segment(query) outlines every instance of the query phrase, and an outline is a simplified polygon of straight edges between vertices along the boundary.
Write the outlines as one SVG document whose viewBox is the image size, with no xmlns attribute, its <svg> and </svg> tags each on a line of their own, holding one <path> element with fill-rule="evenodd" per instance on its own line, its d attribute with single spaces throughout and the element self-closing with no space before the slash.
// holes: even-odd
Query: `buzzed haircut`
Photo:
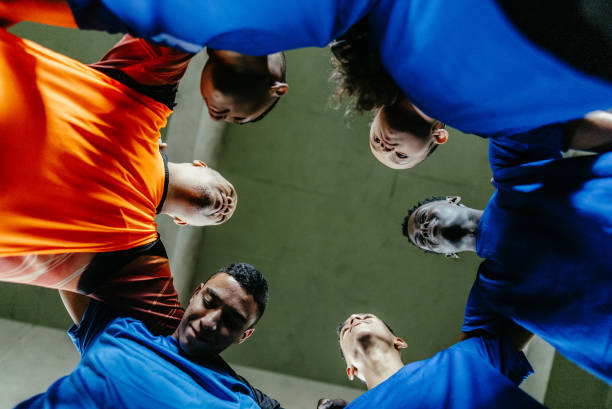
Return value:
<svg viewBox="0 0 612 409">
<path fill-rule="evenodd" d="M 404 219 L 402 225 L 402 234 L 407 237 L 409 242 L 416 247 L 420 249 L 420 247 L 415 244 L 411 239 L 408 232 L 408 222 L 411 216 L 417 209 L 426 204 L 437 201 L 441 201 L 446 200 L 446 196 L 433 196 L 423 200 L 419 202 L 409 210 L 407 215 Z M 426 253 L 430 251 L 424 250 Z"/>
<path fill-rule="evenodd" d="M 234 278 L 247 293 L 247 294 L 252 295 L 257 305 L 258 314 L 253 326 L 258 322 L 265 310 L 269 299 L 268 292 L 268 285 L 267 281 L 261 272 L 251 265 L 247 263 L 239 262 L 222 267 L 209 277 L 207 281 L 218 274 L 224 273 L 229 275 Z"/>
</svg>

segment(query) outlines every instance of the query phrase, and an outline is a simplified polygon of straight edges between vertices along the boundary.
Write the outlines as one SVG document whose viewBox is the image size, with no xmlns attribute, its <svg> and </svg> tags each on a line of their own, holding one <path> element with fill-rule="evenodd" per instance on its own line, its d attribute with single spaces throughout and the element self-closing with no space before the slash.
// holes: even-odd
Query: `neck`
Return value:
<svg viewBox="0 0 612 409">
<path fill-rule="evenodd" d="M 372 389 L 389 378 L 404 366 L 401 356 L 395 348 L 389 348 L 388 344 L 383 347 L 372 345 L 364 354 L 360 371 L 364 376 L 368 389 Z"/>
<path fill-rule="evenodd" d="M 173 178 L 176 179 L 178 170 L 178 165 L 172 162 L 168 162 L 168 191 L 164 202 L 161 209 L 160 214 L 165 214 L 170 216 L 177 211 L 177 200 L 178 194 L 175 183 L 173 183 Z"/>
<path fill-rule="evenodd" d="M 400 107 L 403 109 L 417 113 L 418 115 L 430 124 L 434 124 L 435 120 L 427 115 L 414 105 L 406 98 L 402 98 L 402 99 L 399 103 Z"/>
<path fill-rule="evenodd" d="M 462 228 L 469 232 L 464 238 L 462 242 L 462 248 L 458 251 L 467 251 L 476 252 L 476 232 L 478 228 L 479 222 L 482 216 L 483 212 L 482 210 L 467 208 L 467 216 L 462 226 Z"/>
</svg>

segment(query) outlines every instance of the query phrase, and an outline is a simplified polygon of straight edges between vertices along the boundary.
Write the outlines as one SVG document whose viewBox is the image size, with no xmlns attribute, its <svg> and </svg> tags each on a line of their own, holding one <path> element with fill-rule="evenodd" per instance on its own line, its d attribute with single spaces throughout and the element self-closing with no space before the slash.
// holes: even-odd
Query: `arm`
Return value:
<svg viewBox="0 0 612 409">
<path fill-rule="evenodd" d="M 8 25 L 23 21 L 29 21 L 52 25 L 67 27 L 76 28 L 77 26 L 67 1 L 65 0 L 0 0 L 0 19 L 8 23 Z"/>
<path fill-rule="evenodd" d="M 568 131 L 566 138 L 566 146 L 573 149 L 586 150 L 601 153 L 612 150 L 612 113 L 604 111 L 596 111 L 589 114 L 583 119 L 574 122 Z"/>
<path fill-rule="evenodd" d="M 133 80 L 143 85 L 176 85 L 184 74 L 193 54 L 153 44 L 142 39 L 136 38 L 128 34 L 123 37 L 112 49 L 107 52 L 101 60 L 89 66 L 105 72 L 110 70 L 123 72 Z"/>
<path fill-rule="evenodd" d="M 79 27 L 86 29 L 100 29 L 112 32 L 129 32 L 137 36 L 162 44 L 182 49 L 189 52 L 198 52 L 204 45 L 215 49 L 230 50 L 250 55 L 264 55 L 288 49 L 311 46 L 325 46 L 368 13 L 377 2 L 373 0 L 295 0 L 291 1 L 275 0 L 244 1 L 240 0 L 216 1 L 172 0 L 69 0 L 72 9 Z"/>
<path fill-rule="evenodd" d="M 517 351 L 523 351 L 533 338 L 533 333 L 532 333 L 510 320 L 505 320 L 505 321 L 502 327 L 502 334 L 510 339 Z M 482 330 L 474 330 L 476 331 L 464 332 L 460 332 L 458 341 L 460 342 L 473 337 L 486 335 L 486 332 Z"/>
<path fill-rule="evenodd" d="M 80 325 L 83 316 L 89 304 L 90 300 L 87 296 L 73 292 L 63 290 L 59 290 L 59 294 L 66 309 L 73 321 L 76 325 Z"/>
</svg>

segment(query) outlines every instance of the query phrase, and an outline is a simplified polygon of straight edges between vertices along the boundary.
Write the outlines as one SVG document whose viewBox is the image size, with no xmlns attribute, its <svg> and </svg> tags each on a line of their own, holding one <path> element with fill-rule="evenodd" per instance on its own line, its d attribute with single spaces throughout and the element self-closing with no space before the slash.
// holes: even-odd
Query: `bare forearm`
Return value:
<svg viewBox="0 0 612 409">
<path fill-rule="evenodd" d="M 575 122 L 568 136 L 568 140 L 567 147 L 574 149 L 585 150 L 602 153 L 607 152 L 612 150 L 612 114 L 605 111 L 596 111 L 589 114 L 583 119 Z"/>
<path fill-rule="evenodd" d="M 77 26 L 69 6 L 66 0 L 0 0 L 0 21 L 3 21 L 5 26 L 22 21 L 29 21 L 52 25 L 67 27 L 76 28 Z"/>
</svg>

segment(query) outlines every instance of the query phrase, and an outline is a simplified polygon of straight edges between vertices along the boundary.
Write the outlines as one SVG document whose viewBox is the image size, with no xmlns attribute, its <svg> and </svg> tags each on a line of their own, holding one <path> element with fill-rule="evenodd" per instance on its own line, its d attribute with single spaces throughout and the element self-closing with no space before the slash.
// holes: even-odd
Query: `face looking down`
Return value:
<svg viewBox="0 0 612 409">
<path fill-rule="evenodd" d="M 228 220 L 233 214 L 237 205 L 237 195 L 233 185 L 229 182 L 217 171 L 207 167 L 202 161 L 197 160 L 192 163 L 172 164 L 171 170 L 172 198 L 171 210 L 164 212 L 173 217 L 176 224 L 197 226 L 218 225 Z"/>
<path fill-rule="evenodd" d="M 389 327 L 379 318 L 373 314 L 369 313 L 359 313 L 350 315 L 338 330 L 338 337 L 340 345 L 347 367 L 347 376 L 351 380 L 356 376 L 365 381 L 363 371 L 363 362 L 367 359 L 370 352 L 377 349 L 380 350 L 395 351 L 399 354 L 400 350 L 407 347 L 406 343 L 400 338 L 395 336 Z"/>
<path fill-rule="evenodd" d="M 407 169 L 415 166 L 427 158 L 439 144 L 445 143 L 448 138 L 448 134 L 441 122 L 430 119 L 414 108 L 409 110 L 394 106 L 380 109 L 377 113 L 371 125 L 369 140 L 370 148 L 374 156 L 384 165 L 393 169 Z"/>
<path fill-rule="evenodd" d="M 260 119 L 270 110 L 278 99 L 287 92 L 288 87 L 284 80 L 284 58 L 281 52 L 263 57 L 251 57 L 230 51 L 214 50 L 208 50 L 209 57 L 201 75 L 200 90 L 207 107 L 210 118 L 216 121 L 224 121 L 229 123 L 244 124 Z"/>
<path fill-rule="evenodd" d="M 420 206 L 413 211 L 408 218 L 406 226 L 406 233 L 410 241 L 419 248 L 426 251 L 444 254 L 449 257 L 457 257 L 456 252 L 468 250 L 473 246 L 478 220 L 477 216 L 480 212 L 466 207 L 460 203 L 461 198 L 457 196 L 450 196 L 443 199 L 430 201 Z"/>
<path fill-rule="evenodd" d="M 253 326 L 256 322 L 258 317 L 257 303 L 233 277 L 225 273 L 216 273 L 206 283 L 200 284 L 193 295 L 175 334 L 181 348 L 186 354 L 192 357 L 204 357 L 218 354 L 232 344 L 239 344 L 245 341 L 254 331 Z"/>
</svg>

